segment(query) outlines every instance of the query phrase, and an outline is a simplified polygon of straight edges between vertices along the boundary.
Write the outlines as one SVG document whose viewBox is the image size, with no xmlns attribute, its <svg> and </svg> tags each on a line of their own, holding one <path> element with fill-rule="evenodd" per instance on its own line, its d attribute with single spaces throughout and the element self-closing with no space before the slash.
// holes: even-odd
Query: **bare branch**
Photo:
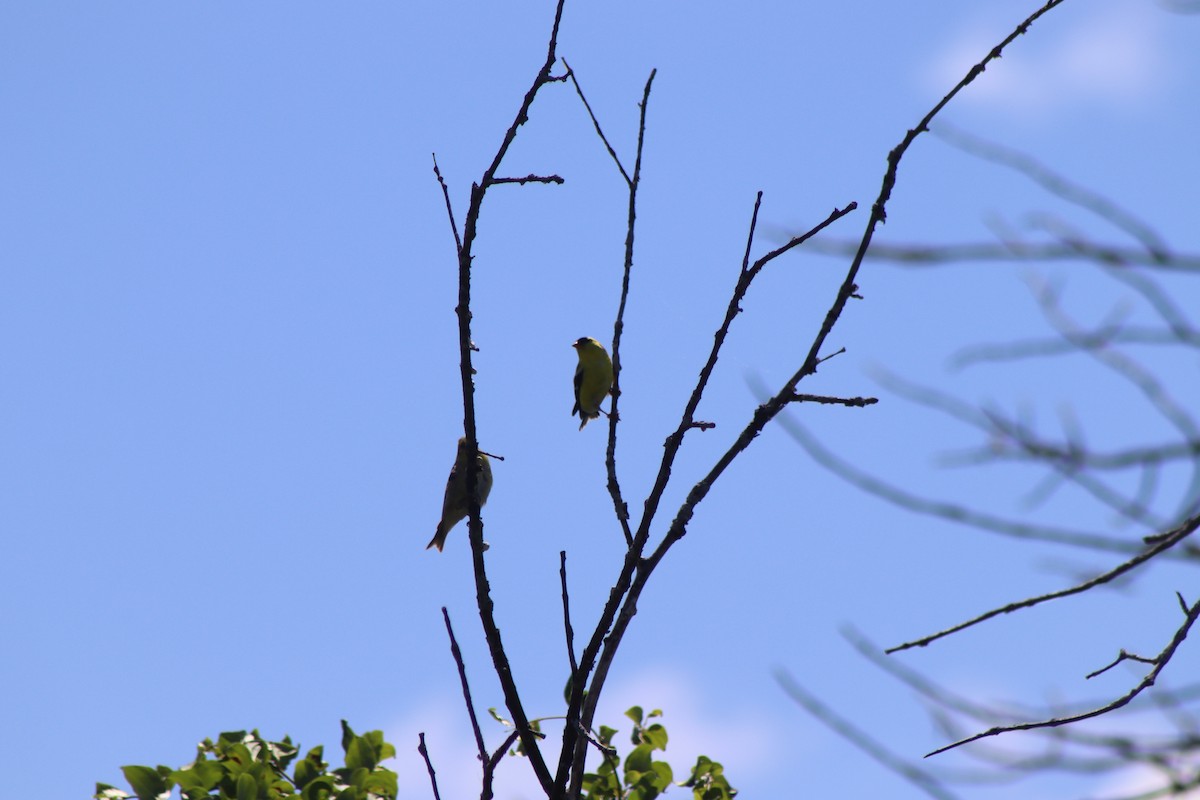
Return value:
<svg viewBox="0 0 1200 800">
<path fill-rule="evenodd" d="M 513 730 L 501 744 L 484 763 L 483 793 L 481 795 L 481 800 L 489 800 L 492 796 L 492 789 L 495 771 L 500 762 L 513 746 L 519 737 L 519 731 Z"/>
<path fill-rule="evenodd" d="M 567 69 L 567 76 L 575 87 L 576 91 L 588 114 L 598 135 L 614 162 L 618 170 L 631 190 L 634 188 L 634 183 L 626 171 L 615 150 L 605 135 L 579 83 L 574 69 L 563 58 L 563 62 Z M 644 114 L 644 102 L 643 104 L 643 116 Z"/>
<path fill-rule="evenodd" d="M 481 729 L 476 715 L 470 690 L 465 670 L 465 666 L 459 646 L 456 640 L 448 614 L 447 608 L 443 606 L 442 611 L 445 625 L 451 646 L 451 650 L 459 675 L 465 703 L 470 719 L 477 746 L 479 759 L 482 763 L 486 763 L 488 756 Z"/>
<path fill-rule="evenodd" d="M 574 649 L 574 634 L 570 619 L 569 598 L 566 570 L 566 551 L 562 550 L 560 554 L 560 576 L 562 592 L 563 614 L 564 621 L 566 646 L 568 654 L 572 680 L 579 670 Z"/>
<path fill-rule="evenodd" d="M 636 218 L 637 194 L 640 187 L 642 161 L 644 150 L 648 103 L 656 71 L 652 70 L 645 83 L 641 102 L 633 177 L 627 179 L 629 189 L 624 262 L 621 293 L 615 320 L 612 347 L 613 377 L 606 457 L 607 487 L 628 548 L 633 546 L 633 535 L 629 523 L 628 507 L 623 498 L 616 467 L 616 435 L 619 418 L 618 406 L 621 393 L 620 384 L 622 364 L 621 342 L 624 330 L 624 318 L 629 292 L 633 264 Z"/>
<path fill-rule="evenodd" d="M 441 173 L 436 160 L 436 154 L 433 154 L 434 173 L 442 190 L 449 221 L 454 237 L 456 245 L 456 252 L 461 255 L 463 245 L 458 231 L 456 221 L 453 212 L 448 187 Z"/>
<path fill-rule="evenodd" d="M 591 725 L 591 713 L 585 710 L 585 684 L 596 658 L 604 632 L 608 629 L 621 597 L 624 593 L 638 555 L 634 549 L 634 537 L 630 527 L 628 506 L 623 498 L 616 467 L 616 443 L 621 370 L 621 343 L 633 264 L 636 220 L 637 194 L 640 184 L 649 97 L 657 71 L 652 70 L 645 84 L 640 109 L 634 170 L 631 178 L 625 171 L 593 116 L 594 125 L 628 184 L 628 205 L 622 288 L 615 321 L 611 355 L 613 366 L 613 378 L 606 458 L 607 487 L 628 549 L 624 564 L 591 638 L 583 651 L 581 664 L 574 668 L 558 769 L 555 778 L 556 791 L 566 792 L 569 780 L 569 796 L 578 797 L 581 789 L 586 757 L 586 742 L 579 739 L 578 730 L 588 730 Z M 572 71 L 568 73 L 575 84 L 581 100 L 592 114 Z"/>
<path fill-rule="evenodd" d="M 436 774 L 426 747 L 425 736 L 425 732 L 419 732 L 419 738 L 418 751 L 424 760 L 431 783 L 434 800 L 440 800 L 440 796 L 436 779 Z"/>
<path fill-rule="evenodd" d="M 464 219 L 463 238 L 458 254 L 459 294 L 456 312 L 458 323 L 461 381 L 463 400 L 465 437 L 473 453 L 467 462 L 466 486 L 469 510 L 469 536 L 475 580 L 477 606 L 494 667 L 504 695 L 506 705 L 538 781 L 546 795 L 553 795 L 554 782 L 540 750 L 538 739 L 528 722 L 495 619 L 484 559 L 483 525 L 476 490 L 479 478 L 478 459 L 473 452 L 478 451 L 472 359 L 471 322 L 471 272 L 473 261 L 473 249 L 485 195 L 520 128 L 528 119 L 528 112 L 539 90 L 554 79 L 549 73 L 556 60 L 557 38 L 565 0 L 558 0 L 548 42 L 546 59 L 533 80 L 491 163 L 471 189 L 469 207 Z"/>
<path fill-rule="evenodd" d="M 820 404 L 835 405 L 839 405 L 847 407 L 864 407 L 878 403 L 878 398 L 862 397 L 844 398 L 796 393 L 789 399 L 793 402 L 814 402 Z"/>
<path fill-rule="evenodd" d="M 1147 664 L 1152 664 L 1156 663 L 1154 659 L 1140 656 L 1128 652 L 1122 648 L 1119 652 L 1118 656 L 1114 661 L 1107 665 L 1086 675 L 1084 679 L 1090 679 L 1098 676 L 1106 672 L 1126 660 L 1132 660 Z"/>
<path fill-rule="evenodd" d="M 542 176 L 530 174 L 524 177 L 506 177 L 494 178 L 489 182 L 492 186 L 504 184 L 516 184 L 523 185 L 527 183 L 532 183 L 555 184 L 560 185 L 564 183 L 564 179 L 560 176 L 556 175 Z"/>
</svg>

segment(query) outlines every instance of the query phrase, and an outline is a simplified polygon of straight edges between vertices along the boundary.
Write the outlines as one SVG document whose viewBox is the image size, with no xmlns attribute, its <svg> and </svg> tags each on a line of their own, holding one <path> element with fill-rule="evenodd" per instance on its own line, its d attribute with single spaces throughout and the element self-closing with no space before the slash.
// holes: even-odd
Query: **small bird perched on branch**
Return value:
<svg viewBox="0 0 1200 800">
<path fill-rule="evenodd" d="M 578 414 L 581 420 L 579 428 L 581 431 L 589 420 L 597 418 L 601 414 L 600 404 L 611 391 L 613 380 L 613 365 L 605 349 L 597 340 L 583 336 L 571 345 L 577 350 L 578 362 L 574 377 L 575 404 L 572 410 L 572 415 Z"/>
<path fill-rule="evenodd" d="M 462 520 L 468 516 L 469 510 L 467 487 L 467 472 L 469 467 L 470 449 L 465 436 L 458 440 L 457 452 L 455 462 L 449 474 L 444 495 L 442 515 L 435 534 L 426 549 L 435 547 L 441 553 L 448 533 Z M 488 455 L 480 451 L 477 462 L 479 467 L 476 479 L 476 497 L 480 508 L 485 504 L 493 483 L 493 478 Z"/>
</svg>

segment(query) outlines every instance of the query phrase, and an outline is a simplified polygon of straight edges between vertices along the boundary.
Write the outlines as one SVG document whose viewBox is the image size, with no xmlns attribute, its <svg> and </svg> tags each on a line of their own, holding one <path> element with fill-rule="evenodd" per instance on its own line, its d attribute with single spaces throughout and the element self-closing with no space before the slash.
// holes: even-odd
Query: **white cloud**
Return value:
<svg viewBox="0 0 1200 800">
<path fill-rule="evenodd" d="M 626 753 L 631 722 L 623 712 L 634 705 L 664 710 L 662 721 L 670 736 L 665 758 L 675 771 L 677 781 L 684 780 L 698 755 L 704 754 L 722 763 L 734 787 L 740 786 L 739 779 L 777 768 L 781 757 L 776 744 L 786 739 L 768 720 L 753 713 L 730 710 L 707 700 L 688 677 L 658 666 L 607 688 L 595 721 L 620 730 L 615 743 Z M 477 796 L 481 774 L 474 738 L 460 697 L 432 699 L 387 729 L 385 738 L 397 745 L 398 757 L 390 767 L 399 774 L 400 797 L 426 800 L 430 795 L 427 770 L 416 750 L 419 732 L 424 732 L 442 798 Z M 526 761 L 507 757 L 497 771 L 494 794 L 500 800 L 531 800 L 542 795 Z M 482 709 L 478 709 L 489 749 L 500 745 L 500 727 Z M 543 725 L 548 734 L 543 752 L 552 765 L 556 761 L 560 727 L 552 724 Z M 789 747 L 796 747 L 793 735 Z"/>
<path fill-rule="evenodd" d="M 432 796 L 428 774 L 424 761 L 417 752 L 418 734 L 424 731 L 426 744 L 436 773 L 440 796 L 444 798 L 477 797 L 480 789 L 481 770 L 475 742 L 461 697 L 444 697 L 430 700 L 398 722 L 388 727 L 384 737 L 397 746 L 397 760 L 388 766 L 398 772 L 399 798 L 426 800 Z M 540 791 L 527 763 L 520 759 L 505 759 L 497 770 L 494 786 L 496 797 L 502 800 L 518 800 L 539 797 Z M 496 748 L 501 743 L 500 726 L 487 713 L 486 709 L 477 709 L 488 748 Z"/>
<path fill-rule="evenodd" d="M 1168 19 L 1150 3 L 1099 3 L 1084 14 L 1055 26 L 1047 17 L 1011 45 L 966 92 L 963 102 L 1003 109 L 1008 112 L 1044 115 L 1083 104 L 1138 108 L 1149 99 L 1162 95 L 1170 76 L 1163 33 Z M 924 82 L 945 92 L 997 43 L 1008 22 L 977 20 L 929 63 Z M 1061 13 L 1070 14 L 1070 8 L 1065 6 Z"/>
<path fill-rule="evenodd" d="M 622 745 L 626 742 L 631 723 L 623 712 L 633 705 L 642 705 L 647 712 L 657 707 L 664 712 L 662 722 L 670 736 L 666 758 L 676 772 L 676 780 L 683 780 L 698 755 L 706 755 L 724 765 L 732 783 L 736 788 L 738 776 L 770 767 L 779 757 L 775 744 L 785 739 L 767 720 L 752 713 L 732 710 L 725 707 L 717 696 L 702 694 L 686 676 L 659 668 L 640 673 L 627 682 L 611 687 L 600 704 L 596 719 L 622 731 L 618 738 Z"/>
</svg>

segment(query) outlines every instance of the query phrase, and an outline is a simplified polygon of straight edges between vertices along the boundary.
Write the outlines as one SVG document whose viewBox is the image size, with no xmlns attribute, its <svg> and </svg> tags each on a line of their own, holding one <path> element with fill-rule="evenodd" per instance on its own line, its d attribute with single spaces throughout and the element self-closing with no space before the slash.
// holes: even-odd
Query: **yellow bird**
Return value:
<svg viewBox="0 0 1200 800">
<path fill-rule="evenodd" d="M 613 380 L 613 365 L 605 349 L 597 340 L 583 336 L 571 345 L 577 350 L 578 362 L 574 377 L 575 404 L 572 410 L 572 415 L 578 414 L 581 420 L 579 428 L 581 431 L 589 420 L 597 418 L 601 413 L 600 404 L 611 391 Z"/>
<path fill-rule="evenodd" d="M 458 441 L 456 461 L 449 474 L 444 495 L 442 515 L 435 534 L 426 549 L 435 547 L 441 553 L 447 535 L 458 523 L 469 515 L 467 488 L 467 476 L 470 454 L 466 438 L 462 437 Z M 485 504 L 493 483 L 493 479 L 489 457 L 481 452 L 477 461 L 479 468 L 476 480 L 476 495 L 480 508 Z"/>
</svg>

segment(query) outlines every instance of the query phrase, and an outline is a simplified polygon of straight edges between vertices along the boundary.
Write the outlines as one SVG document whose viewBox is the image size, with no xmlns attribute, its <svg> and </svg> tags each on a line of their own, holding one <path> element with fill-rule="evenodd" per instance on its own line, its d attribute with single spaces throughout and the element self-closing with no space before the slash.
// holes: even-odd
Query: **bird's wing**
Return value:
<svg viewBox="0 0 1200 800">
<path fill-rule="evenodd" d="M 444 495 L 444 501 L 443 516 L 445 513 L 445 508 L 452 495 L 452 488 L 456 479 L 458 468 L 458 463 L 456 462 L 451 468 L 447 479 L 445 492 Z"/>
<path fill-rule="evenodd" d="M 575 403 L 571 413 L 573 416 L 580 411 L 580 393 L 583 380 L 584 366 L 582 360 L 578 364 L 575 373 L 573 382 L 574 388 Z"/>
</svg>

